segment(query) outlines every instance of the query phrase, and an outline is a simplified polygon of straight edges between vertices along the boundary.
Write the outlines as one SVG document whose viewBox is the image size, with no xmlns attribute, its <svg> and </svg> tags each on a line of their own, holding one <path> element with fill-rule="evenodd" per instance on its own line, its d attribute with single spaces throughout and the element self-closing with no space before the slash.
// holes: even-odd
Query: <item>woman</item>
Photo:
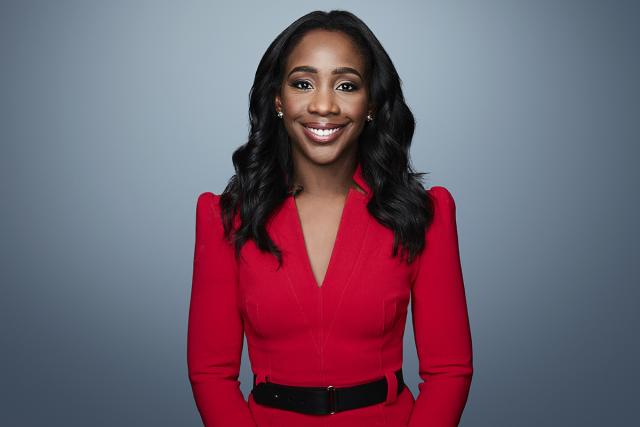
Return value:
<svg viewBox="0 0 640 427">
<path fill-rule="evenodd" d="M 404 101 L 397 72 L 378 40 L 361 20 L 347 11 L 313 12 L 297 20 L 272 42 L 258 66 L 250 98 L 250 140 L 232 155 L 236 174 L 220 196 L 206 191 L 197 200 L 194 266 L 188 333 L 188 369 L 195 400 L 206 427 L 420 426 L 458 426 L 472 379 L 472 345 L 458 247 L 454 200 L 445 186 L 425 190 L 409 166 L 409 149 L 415 126 L 413 116 Z M 402 378 L 402 349 L 407 309 L 410 296 L 421 383 L 416 400 Z M 255 380 L 247 401 L 243 399 L 238 380 L 244 332 Z"/>
</svg>

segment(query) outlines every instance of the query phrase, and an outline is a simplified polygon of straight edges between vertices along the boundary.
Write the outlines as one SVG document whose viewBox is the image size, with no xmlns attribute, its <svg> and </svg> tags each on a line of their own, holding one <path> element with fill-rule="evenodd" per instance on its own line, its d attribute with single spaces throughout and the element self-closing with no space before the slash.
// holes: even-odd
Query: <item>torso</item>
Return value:
<svg viewBox="0 0 640 427">
<path fill-rule="evenodd" d="M 315 286 L 322 287 L 332 254 L 338 232 L 347 195 L 336 197 L 335 200 L 317 199 L 310 197 L 304 197 L 304 192 L 294 198 L 305 243 L 307 257 L 315 279 Z M 360 188 L 354 185 L 351 189 L 365 194 Z"/>
</svg>

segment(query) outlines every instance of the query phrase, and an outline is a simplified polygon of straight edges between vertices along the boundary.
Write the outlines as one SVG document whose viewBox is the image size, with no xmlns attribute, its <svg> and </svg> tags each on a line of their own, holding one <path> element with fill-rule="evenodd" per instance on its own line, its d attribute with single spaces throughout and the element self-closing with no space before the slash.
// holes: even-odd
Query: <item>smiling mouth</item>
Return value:
<svg viewBox="0 0 640 427">
<path fill-rule="evenodd" d="M 308 130 L 312 132 L 318 136 L 328 136 L 340 130 L 343 126 L 338 127 L 329 129 L 318 129 L 311 127 L 305 126 Z"/>
<path fill-rule="evenodd" d="M 304 133 L 308 138 L 314 142 L 319 143 L 325 143 L 332 142 L 338 138 L 342 133 L 346 125 L 337 125 L 330 128 L 316 128 L 309 126 L 303 124 Z"/>
</svg>

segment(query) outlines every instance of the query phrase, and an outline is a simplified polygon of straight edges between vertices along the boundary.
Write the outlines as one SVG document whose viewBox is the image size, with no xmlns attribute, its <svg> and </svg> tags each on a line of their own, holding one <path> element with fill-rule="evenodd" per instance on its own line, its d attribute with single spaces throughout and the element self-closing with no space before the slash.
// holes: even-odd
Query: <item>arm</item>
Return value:
<svg viewBox="0 0 640 427">
<path fill-rule="evenodd" d="M 422 381 L 418 386 L 419 390 L 409 422 L 408 427 L 457 427 L 467 400 L 473 374 L 471 337 L 458 244 L 454 199 L 445 187 L 434 187 L 427 191 L 435 202 L 434 220 L 427 232 L 426 248 L 421 255 L 412 287 L 411 307 L 415 341 L 419 363 L 419 375 Z"/>
<path fill-rule="evenodd" d="M 248 405 L 241 392 L 238 381 L 244 333 L 241 316 L 238 310 L 236 289 L 237 285 L 236 267 L 232 246 L 224 240 L 222 223 L 218 204 L 219 196 L 212 193 L 202 193 L 197 200 L 195 244 L 192 285 L 188 323 L 187 356 L 189 378 L 196 404 L 205 427 L 256 427 Z"/>
</svg>

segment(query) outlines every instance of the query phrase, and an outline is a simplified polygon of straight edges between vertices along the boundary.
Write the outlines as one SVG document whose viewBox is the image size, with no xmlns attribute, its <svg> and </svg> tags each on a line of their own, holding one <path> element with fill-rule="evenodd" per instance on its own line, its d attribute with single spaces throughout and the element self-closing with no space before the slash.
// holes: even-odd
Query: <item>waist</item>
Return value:
<svg viewBox="0 0 640 427">
<path fill-rule="evenodd" d="M 257 375 L 254 374 L 252 393 L 255 403 L 275 408 L 308 414 L 325 415 L 385 402 L 386 403 L 393 402 L 405 386 L 403 378 L 402 368 L 394 372 L 387 372 L 384 377 L 376 380 L 349 386 L 335 386 L 330 384 L 318 386 L 311 386 L 289 385 L 270 381 L 267 376 L 264 381 L 257 382 Z"/>
</svg>

